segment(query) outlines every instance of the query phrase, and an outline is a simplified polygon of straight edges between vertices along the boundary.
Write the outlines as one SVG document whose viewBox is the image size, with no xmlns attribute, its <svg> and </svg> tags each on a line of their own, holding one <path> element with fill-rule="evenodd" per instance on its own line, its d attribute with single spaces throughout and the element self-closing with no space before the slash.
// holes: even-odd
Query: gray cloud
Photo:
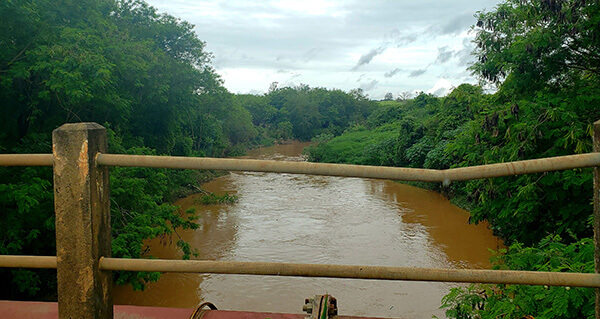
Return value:
<svg viewBox="0 0 600 319">
<path fill-rule="evenodd" d="M 391 32 L 384 34 L 384 38 L 383 42 L 380 47 L 372 49 L 367 53 L 362 55 L 357 63 L 350 71 L 356 71 L 360 66 L 368 64 L 372 61 L 374 57 L 378 55 L 383 53 L 390 45 L 394 45 L 397 47 L 401 47 L 407 44 L 414 42 L 418 39 L 418 34 L 406 32 L 407 33 L 401 32 L 397 29 L 393 29 Z M 391 75 L 385 77 L 392 77 L 395 73 Z"/>
<path fill-rule="evenodd" d="M 463 48 L 460 50 L 456 51 L 454 55 L 458 58 L 458 65 L 463 67 L 469 65 L 473 62 L 474 58 L 472 54 L 473 50 L 475 49 L 475 45 L 470 40 L 466 39 L 464 39 L 462 45 L 463 43 Z"/>
<path fill-rule="evenodd" d="M 457 65 L 463 67 L 467 66 L 473 62 L 473 58 L 472 53 L 475 47 L 473 43 L 468 39 L 464 39 L 462 43 L 462 48 L 458 50 L 450 50 L 448 46 L 440 47 L 438 49 L 438 54 L 435 63 L 445 63 L 454 58 L 458 59 Z"/>
<path fill-rule="evenodd" d="M 297 72 L 302 72 L 302 81 L 309 84 L 350 90 L 356 85 L 369 85 L 373 80 L 378 81 L 370 93 L 375 97 L 393 89 L 402 91 L 423 90 L 431 86 L 439 76 L 442 67 L 434 65 L 424 67 L 436 57 L 436 49 L 447 45 L 456 51 L 444 67 L 456 62 L 460 68 L 472 61 L 469 50 L 459 48 L 466 29 L 475 22 L 472 13 L 495 6 L 501 0 L 462 0 L 448 1 L 426 0 L 391 0 L 377 1 L 349 0 L 328 2 L 324 5 L 289 6 L 276 0 L 272 1 L 230 0 L 226 1 L 208 0 L 197 1 L 187 0 L 146 0 L 161 12 L 165 12 L 194 24 L 194 29 L 200 39 L 206 42 L 206 51 L 214 53 L 214 67 L 223 77 L 227 88 L 234 92 L 247 92 L 253 89 L 263 91 L 271 80 L 266 74 L 275 74 L 280 70 L 289 72 L 276 75 L 286 78 Z M 350 74 L 349 69 L 360 72 L 364 69 L 365 77 L 359 83 L 355 82 L 356 74 Z M 455 75 L 454 69 L 449 75 L 449 80 L 458 84 L 463 78 Z M 399 76 L 403 71 L 415 78 L 410 82 Z M 433 57 L 427 54 L 413 56 L 416 51 L 434 53 Z M 403 68 L 402 72 L 391 75 L 394 68 Z M 379 58 L 385 51 L 386 59 Z M 419 67 L 427 71 L 417 72 Z"/>
<path fill-rule="evenodd" d="M 359 88 L 365 91 L 369 91 L 374 89 L 378 83 L 380 81 L 374 80 L 373 80 L 370 82 L 361 84 Z"/>
<path fill-rule="evenodd" d="M 360 66 L 370 63 L 374 57 L 382 53 L 385 49 L 384 47 L 380 47 L 375 49 L 371 49 L 368 53 L 362 55 L 359 60 L 356 66 L 352 68 L 352 71 L 356 71 Z"/>
<path fill-rule="evenodd" d="M 285 55 L 281 54 L 276 57 L 275 61 L 285 61 L 295 63 L 304 63 L 312 61 L 318 58 L 319 55 L 323 50 L 319 48 L 313 48 L 309 50 L 305 50 L 304 53 L 300 54 L 296 53 L 298 52 L 293 52 L 295 53 L 289 55 Z"/>
<path fill-rule="evenodd" d="M 426 73 L 427 71 L 427 69 L 419 69 L 412 71 L 409 75 L 409 77 L 414 78 L 414 77 L 418 77 Z"/>
<path fill-rule="evenodd" d="M 308 62 L 314 59 L 322 50 L 323 49 L 316 48 L 312 48 L 303 54 L 301 60 L 304 62 Z"/>
<path fill-rule="evenodd" d="M 449 50 L 449 47 L 447 46 L 443 46 L 445 47 L 439 47 L 438 50 L 438 55 L 435 62 L 438 63 L 444 63 L 448 61 L 453 57 L 455 53 L 453 50 Z"/>
<path fill-rule="evenodd" d="M 441 28 L 441 34 L 445 35 L 448 34 L 456 34 L 467 30 L 470 26 L 474 24 L 475 20 L 474 16 L 474 12 L 468 11 L 455 16 L 449 21 L 446 22 Z"/>
<path fill-rule="evenodd" d="M 397 74 L 397 73 L 401 71 L 401 69 L 400 68 L 396 68 L 393 70 L 391 70 L 385 73 L 384 76 L 384 77 L 388 78 L 392 77 Z"/>
<path fill-rule="evenodd" d="M 414 42 L 418 39 L 419 35 L 418 33 L 406 31 L 401 33 L 398 29 L 394 29 L 389 33 L 385 35 L 386 42 L 387 41 L 392 43 L 397 47 L 401 47 Z"/>
<path fill-rule="evenodd" d="M 435 37 L 445 35 L 457 35 L 465 31 L 469 30 L 471 25 L 475 24 L 474 12 L 469 10 L 453 16 L 449 19 L 442 19 L 443 23 L 436 23 L 431 25 L 423 34 L 424 35 L 434 36 Z"/>
</svg>

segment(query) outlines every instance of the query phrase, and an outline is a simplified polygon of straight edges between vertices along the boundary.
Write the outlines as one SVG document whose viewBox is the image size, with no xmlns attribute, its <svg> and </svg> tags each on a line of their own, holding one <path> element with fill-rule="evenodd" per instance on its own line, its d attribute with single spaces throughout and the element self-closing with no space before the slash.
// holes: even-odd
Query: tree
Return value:
<svg viewBox="0 0 600 319">
<path fill-rule="evenodd" d="M 357 100 L 367 100 L 368 98 L 368 94 L 365 94 L 363 89 L 361 88 L 357 88 L 349 91 L 349 94 L 354 98 Z"/>
<path fill-rule="evenodd" d="M 255 134 L 249 113 L 240 107 L 233 105 L 232 98 L 210 66 L 211 55 L 204 51 L 204 43 L 196 37 L 191 24 L 166 14 L 160 14 L 144 2 L 135 0 L 64 0 L 58 1 L 41 0 L 37 1 L 0 1 L 0 103 L 8 116 L 0 116 L 0 153 L 51 153 L 51 131 L 66 122 L 93 121 L 109 127 L 109 151 L 113 153 L 193 155 L 206 153 L 222 155 L 230 143 L 246 141 Z M 116 168 L 111 171 L 111 206 L 113 233 L 113 257 L 140 257 L 143 253 L 143 241 L 147 238 L 176 235 L 177 227 L 196 228 L 193 214 L 180 214 L 169 202 L 197 181 L 193 173 L 165 170 Z M 0 254 L 55 255 L 52 175 L 48 168 L 0 168 Z M 51 272 L 14 269 L 0 269 L 0 297 L 25 299 L 35 295 L 52 297 L 56 277 Z M 117 273 L 115 278 L 118 283 L 131 282 L 142 288 L 143 282 L 157 276 L 137 273 Z M 192 251 L 183 242 L 180 247 L 186 256 Z"/>
<path fill-rule="evenodd" d="M 393 100 L 393 94 L 389 92 L 385 94 L 384 99 L 385 101 L 389 101 Z"/>
<path fill-rule="evenodd" d="M 478 59 L 470 68 L 483 79 L 497 84 L 505 82 L 504 89 L 532 92 L 544 86 L 555 86 L 570 85 L 582 78 L 591 79 L 597 82 L 600 76 L 600 6 L 598 1 L 566 0 L 508 0 L 490 12 L 479 12 L 475 39 L 477 47 L 474 53 Z"/>
<path fill-rule="evenodd" d="M 279 83 L 276 81 L 275 81 L 271 83 L 269 87 L 268 92 L 269 94 L 277 90 Z"/>
<path fill-rule="evenodd" d="M 400 101 L 406 101 L 412 98 L 412 93 L 408 91 L 403 91 L 399 93 L 398 96 L 397 100 Z"/>
<path fill-rule="evenodd" d="M 274 119 L 277 112 L 277 109 L 268 103 L 268 99 L 267 96 L 247 95 L 236 95 L 236 98 L 244 108 L 248 110 L 252 116 L 252 121 L 256 126 L 260 126 L 265 127 L 271 123 L 272 123 Z"/>
</svg>

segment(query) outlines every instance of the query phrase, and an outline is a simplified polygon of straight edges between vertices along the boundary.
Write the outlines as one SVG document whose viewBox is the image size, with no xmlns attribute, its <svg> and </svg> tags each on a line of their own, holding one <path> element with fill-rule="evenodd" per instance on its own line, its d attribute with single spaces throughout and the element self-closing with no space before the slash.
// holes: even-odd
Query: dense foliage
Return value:
<svg viewBox="0 0 600 319">
<path fill-rule="evenodd" d="M 354 90 L 349 93 L 338 90 L 329 90 L 322 88 L 311 88 L 307 85 L 279 88 L 273 85 L 271 91 L 264 96 L 246 95 L 238 96 L 239 102 L 251 113 L 253 123 L 261 130 L 269 133 L 271 137 L 282 140 L 297 139 L 307 141 L 320 134 L 339 135 L 347 128 L 356 123 L 362 123 L 372 110 L 376 104 L 365 97 L 361 90 Z"/>
<path fill-rule="evenodd" d="M 241 154 L 249 144 L 267 142 L 274 139 L 311 138 L 316 131 L 330 131 L 338 134 L 353 121 L 363 119 L 371 102 L 347 93 L 302 87 L 277 89 L 266 96 L 235 96 L 227 91 L 210 65 L 211 54 L 205 51 L 205 43 L 198 39 L 191 24 L 166 14 L 161 14 L 141 0 L 28 1 L 0 1 L 0 99 L 4 116 L 0 116 L 0 153 L 51 153 L 51 131 L 64 123 L 86 121 L 100 122 L 109 129 L 109 151 L 114 153 L 201 156 L 223 156 Z M 178 212 L 176 207 L 168 204 L 177 196 L 196 189 L 194 185 L 203 178 L 198 173 L 172 170 L 113 168 L 111 172 L 111 205 L 113 236 L 113 255 L 117 257 L 140 257 L 146 254 L 143 240 L 163 236 L 175 237 L 186 258 L 193 253 L 192 247 L 177 238 L 177 228 L 196 228 L 194 212 Z M 52 172 L 50 168 L 0 168 L 0 254 L 55 255 Z M 0 274 L 0 297 L 5 298 L 51 297 L 56 289 L 52 271 L 9 270 L 1 269 Z M 158 274 L 138 273 L 117 273 L 116 283 L 129 282 L 141 289 L 145 281 L 156 279 Z"/>
<path fill-rule="evenodd" d="M 471 69 L 486 80 L 502 84 L 504 90 L 510 89 L 512 93 L 531 92 L 550 86 L 562 87 L 571 85 L 582 80 L 596 80 L 600 74 L 600 31 L 597 27 L 600 23 L 600 9 L 597 1 L 569 0 L 547 0 L 543 1 L 527 0 L 508 0 L 498 5 L 493 11 L 477 13 L 476 41 L 477 47 L 475 53 L 478 59 Z"/>
<path fill-rule="evenodd" d="M 229 142 L 222 129 L 201 129 L 199 125 L 221 123 L 207 116 L 201 109 L 208 107 L 196 92 L 202 90 L 208 96 L 227 96 L 209 65 L 210 55 L 204 52 L 204 43 L 197 39 L 190 25 L 171 16 L 158 14 L 144 3 L 136 1 L 9 1 L 0 3 L 0 98 L 5 116 L 0 117 L 0 151 L 10 153 L 51 153 L 50 132 L 65 122 L 94 121 L 104 124 L 109 128 L 110 152 L 144 154 L 168 153 L 189 155 L 209 153 L 219 155 L 226 151 Z M 138 257 L 144 254 L 142 242 L 145 238 L 174 235 L 178 227 L 196 228 L 193 214 L 178 215 L 175 207 L 168 204 L 180 185 L 193 182 L 193 175 L 185 172 L 116 168 L 111 170 L 113 254 L 119 257 Z M 13 254 L 55 255 L 53 210 L 52 171 L 48 168 L 3 168 L 0 172 L 0 201 L 3 213 L 0 217 L 0 254 Z M 50 272 L 2 269 L 0 295 L 7 298 L 54 294 L 55 276 Z M 118 273 L 117 282 L 130 281 L 139 288 L 144 279 L 153 278 L 155 274 Z M 190 253 L 189 247 L 182 243 L 183 252 Z M 210 106 L 224 108 L 228 105 L 215 103 Z M 210 150 L 204 146 L 213 144 L 221 145 Z"/>
<path fill-rule="evenodd" d="M 448 317 L 463 319 L 479 318 L 483 319 L 502 318 L 566 319 L 571 318 L 593 318 L 595 297 L 594 289 L 571 287 L 559 287 L 512 285 L 471 285 L 467 287 L 452 288 L 449 294 L 444 297 L 442 303 Z M 591 239 L 585 239 L 579 242 L 567 245 L 561 242 L 561 238 L 549 236 L 533 247 L 527 247 L 517 243 L 510 246 L 508 251 L 504 251 L 497 258 L 495 269 L 506 269 L 536 271 L 581 272 L 590 273 L 594 271 L 594 246 Z"/>
<path fill-rule="evenodd" d="M 474 26 L 477 61 L 469 68 L 485 82 L 498 84 L 496 94 L 484 94 L 480 87 L 462 84 L 447 96 L 439 98 L 422 93 L 412 100 L 398 101 L 382 101 L 368 118 L 365 126 L 354 127 L 338 137 L 320 137 L 319 144 L 308 149 L 309 159 L 316 161 L 431 168 L 441 169 L 591 152 L 592 122 L 600 119 L 600 2 L 568 0 L 539 1 L 506 0 L 492 11 L 477 13 L 478 23 Z M 500 268 L 558 271 L 591 271 L 593 255 L 591 251 L 592 173 L 590 169 L 572 170 L 429 186 L 445 193 L 471 211 L 470 222 L 489 221 L 496 235 L 500 236 L 512 247 L 497 261 Z M 529 314 L 537 318 L 576 318 L 592 316 L 592 290 L 497 285 L 454 290 L 444 301 L 451 318 L 518 318 Z"/>
</svg>

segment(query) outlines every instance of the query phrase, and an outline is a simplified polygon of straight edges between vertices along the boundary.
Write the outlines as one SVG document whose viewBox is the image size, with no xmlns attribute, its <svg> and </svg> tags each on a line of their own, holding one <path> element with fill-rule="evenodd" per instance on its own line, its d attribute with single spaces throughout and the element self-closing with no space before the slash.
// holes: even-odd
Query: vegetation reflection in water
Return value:
<svg viewBox="0 0 600 319">
<path fill-rule="evenodd" d="M 430 267 L 489 268 L 490 249 L 495 249 L 501 244 L 484 225 L 467 225 L 468 213 L 452 205 L 438 193 L 388 181 L 303 175 L 260 173 L 233 173 L 203 185 L 207 191 L 239 197 L 238 203 L 222 205 L 198 205 L 198 199 L 202 194 L 192 195 L 177 202 L 184 210 L 194 206 L 201 216 L 199 230 L 182 232 L 183 237 L 199 250 L 198 259 L 368 265 Z M 149 284 L 145 292 L 132 292 L 129 287 L 117 287 L 115 299 L 118 303 L 180 307 L 191 307 L 206 299 L 225 309 L 300 313 L 303 298 L 319 293 L 331 293 L 339 299 L 341 314 L 396 317 L 429 318 L 433 315 L 441 316 L 440 300 L 452 285 L 441 283 L 393 282 L 337 279 L 187 274 L 166 274 L 156 283 Z M 295 143 L 251 151 L 252 158 L 303 160 L 299 155 L 306 143 Z M 181 255 L 175 245 L 156 240 L 149 243 L 154 257 L 178 259 Z"/>
</svg>

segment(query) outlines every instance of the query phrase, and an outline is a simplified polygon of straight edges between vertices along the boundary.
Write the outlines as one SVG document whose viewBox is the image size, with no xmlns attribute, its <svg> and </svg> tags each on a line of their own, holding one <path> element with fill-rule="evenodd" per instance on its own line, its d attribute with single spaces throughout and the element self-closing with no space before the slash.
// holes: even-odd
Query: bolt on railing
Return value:
<svg viewBox="0 0 600 319">
<path fill-rule="evenodd" d="M 53 154 L 0 154 L 0 166 L 54 166 L 54 179 L 57 245 L 57 256 L 0 256 L 0 267 L 57 268 L 59 318 L 77 318 L 104 319 L 113 317 L 111 270 L 139 271 L 186 272 L 324 277 L 368 279 L 467 282 L 596 287 L 596 318 L 600 319 L 600 225 L 600 120 L 594 124 L 594 153 L 442 170 L 270 161 L 239 159 L 225 159 L 122 155 L 106 154 L 106 129 L 95 123 L 65 124 L 53 132 Z M 214 261 L 138 260 L 111 258 L 110 244 L 111 240 L 109 198 L 108 166 L 121 166 L 252 171 L 306 174 L 436 182 L 443 182 L 525 174 L 588 167 L 594 167 L 594 216 L 595 274 L 484 270 L 332 265 Z"/>
</svg>

